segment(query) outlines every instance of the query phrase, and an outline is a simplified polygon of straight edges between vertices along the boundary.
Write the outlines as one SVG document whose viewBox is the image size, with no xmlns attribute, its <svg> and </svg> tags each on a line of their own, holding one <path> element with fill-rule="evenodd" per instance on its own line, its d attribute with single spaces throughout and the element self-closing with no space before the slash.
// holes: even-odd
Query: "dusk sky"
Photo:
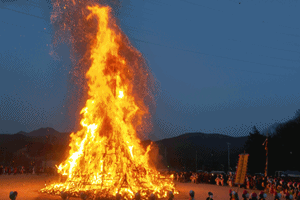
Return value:
<svg viewBox="0 0 300 200">
<path fill-rule="evenodd" d="M 116 16 L 122 29 L 132 43 L 145 57 L 160 87 L 156 103 L 156 112 L 153 117 L 154 129 L 147 137 L 154 140 L 177 136 L 189 132 L 219 133 L 234 136 L 247 136 L 254 125 L 261 131 L 276 123 L 281 123 L 292 119 L 300 108 L 300 94 L 299 90 L 300 80 L 300 11 L 300 2 L 295 0 L 264 0 L 260 1 L 228 0 L 212 0 L 208 1 L 190 0 L 123 0 Z M 58 49 L 53 49 L 52 40 L 54 32 L 50 19 L 52 8 L 50 1 L 40 0 L 0 0 L 0 57 L 1 61 L 0 74 L 0 133 L 16 133 L 20 131 L 28 132 L 43 127 L 51 127 L 61 132 L 73 131 L 75 120 L 67 114 L 68 98 L 71 94 L 69 82 L 72 65 L 68 45 L 60 45 Z"/>
</svg>

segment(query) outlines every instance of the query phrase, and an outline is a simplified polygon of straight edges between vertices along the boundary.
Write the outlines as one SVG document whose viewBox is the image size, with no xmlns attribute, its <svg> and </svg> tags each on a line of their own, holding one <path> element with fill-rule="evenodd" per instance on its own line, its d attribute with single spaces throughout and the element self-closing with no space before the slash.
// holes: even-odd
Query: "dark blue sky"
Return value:
<svg viewBox="0 0 300 200">
<path fill-rule="evenodd" d="M 124 0 L 117 14 L 121 27 L 136 48 L 144 54 L 148 63 L 160 86 L 160 92 L 157 98 L 156 113 L 153 117 L 154 121 L 154 132 L 147 136 L 152 139 L 159 139 L 176 136 L 188 132 L 200 131 L 207 133 L 219 133 L 234 136 L 247 136 L 255 124 L 260 131 L 275 123 L 284 122 L 294 117 L 296 111 L 300 108 L 299 78 L 300 66 L 300 37 L 299 12 L 300 2 L 295 0 L 259 1 L 215 0 L 208 1 L 186 0 L 134 0 L 130 1 Z M 22 130 L 27 132 L 43 127 L 52 127 L 59 131 L 72 131 L 75 126 L 75 121 L 66 108 L 71 91 L 69 83 L 72 66 L 69 56 L 69 49 L 67 45 L 60 45 L 58 49 L 53 49 L 52 38 L 54 32 L 50 19 L 52 7 L 47 1 L 30 0 L 9 2 L 0 0 L 0 56 L 1 60 L 0 75 L 0 133 L 15 133 Z"/>
</svg>

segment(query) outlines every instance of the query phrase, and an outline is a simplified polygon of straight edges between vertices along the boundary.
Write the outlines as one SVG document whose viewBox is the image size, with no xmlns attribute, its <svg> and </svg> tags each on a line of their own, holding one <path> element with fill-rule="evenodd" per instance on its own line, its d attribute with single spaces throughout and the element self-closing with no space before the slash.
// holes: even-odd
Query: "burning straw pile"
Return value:
<svg viewBox="0 0 300 200">
<path fill-rule="evenodd" d="M 145 116 L 149 115 L 149 110 L 144 101 L 147 91 L 147 83 L 151 75 L 149 71 L 145 70 L 142 54 L 131 46 L 127 38 L 117 25 L 109 6 L 102 6 L 95 3 L 84 4 L 79 1 L 76 12 L 85 17 L 71 26 L 73 18 L 69 16 L 68 23 L 62 23 L 63 27 L 69 26 L 72 41 L 76 52 L 76 40 L 86 41 L 86 50 L 83 54 L 81 61 L 85 61 L 89 66 L 85 73 L 88 89 L 88 96 L 85 106 L 81 111 L 81 130 L 71 134 L 71 139 L 69 157 L 58 166 L 58 172 L 67 178 L 64 183 L 58 183 L 47 186 L 41 192 L 60 195 L 62 191 L 72 196 L 79 196 L 84 194 L 93 199 L 110 199 L 120 195 L 125 199 L 133 199 L 138 192 L 143 200 L 153 193 L 159 198 L 167 197 L 169 190 L 176 194 L 172 177 L 163 177 L 154 167 L 149 164 L 149 153 L 151 146 L 144 150 L 137 136 L 137 130 L 148 122 Z M 63 11 L 76 6 L 76 1 L 56 0 L 53 8 L 63 7 Z M 80 30 L 75 26 L 83 26 L 88 26 L 86 30 Z M 87 29 L 96 30 L 91 34 L 87 34 Z M 59 9 L 60 13 L 65 13 Z"/>
</svg>

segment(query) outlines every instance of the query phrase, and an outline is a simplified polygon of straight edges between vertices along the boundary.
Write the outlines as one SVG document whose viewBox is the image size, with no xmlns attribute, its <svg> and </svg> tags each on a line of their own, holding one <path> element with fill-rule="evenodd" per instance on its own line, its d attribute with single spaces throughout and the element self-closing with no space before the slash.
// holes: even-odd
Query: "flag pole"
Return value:
<svg viewBox="0 0 300 200">
<path fill-rule="evenodd" d="M 266 156 L 266 162 L 265 173 L 265 177 L 267 177 L 268 171 L 268 131 L 267 131 L 265 144 Z"/>
</svg>

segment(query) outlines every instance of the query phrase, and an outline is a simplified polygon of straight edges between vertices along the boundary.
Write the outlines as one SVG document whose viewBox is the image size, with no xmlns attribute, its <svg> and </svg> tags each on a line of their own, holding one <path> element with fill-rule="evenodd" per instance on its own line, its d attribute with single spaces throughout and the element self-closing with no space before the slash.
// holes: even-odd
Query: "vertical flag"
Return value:
<svg viewBox="0 0 300 200">
<path fill-rule="evenodd" d="M 241 154 L 240 153 L 239 158 L 236 174 L 235 180 L 235 184 L 244 184 L 246 175 L 247 169 L 248 158 L 249 154 Z"/>
<path fill-rule="evenodd" d="M 265 176 L 267 176 L 268 168 L 268 139 L 267 137 L 265 141 L 262 145 L 266 146 L 265 147 L 266 153 L 266 161 L 265 172 Z"/>
</svg>

